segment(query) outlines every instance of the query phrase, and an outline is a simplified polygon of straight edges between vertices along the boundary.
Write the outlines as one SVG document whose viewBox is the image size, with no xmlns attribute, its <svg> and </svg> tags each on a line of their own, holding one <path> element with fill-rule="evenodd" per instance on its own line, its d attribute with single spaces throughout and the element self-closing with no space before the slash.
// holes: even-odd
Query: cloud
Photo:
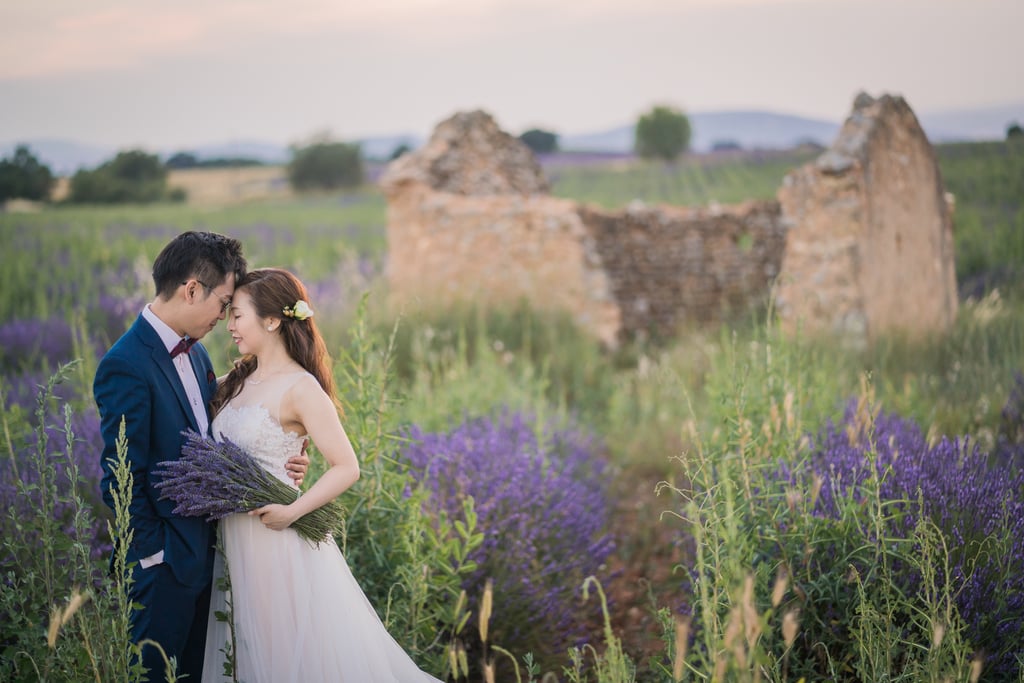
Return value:
<svg viewBox="0 0 1024 683">
<path fill-rule="evenodd" d="M 335 31 L 368 31 L 415 41 L 470 41 L 482 34 L 498 31 L 511 23 L 561 25 L 571 30 L 573 21 L 589 21 L 598 16 L 635 18 L 645 13 L 684 12 L 701 7 L 778 4 L 790 0 L 635 0 L 626 7 L 618 0 L 567 0 L 554 4 L 541 0 L 376 0 L 371 3 L 340 2 L 333 0 L 221 0 L 212 4 L 204 0 L 180 0 L 174 4 L 144 0 L 128 3 L 117 0 L 51 0 L 43 3 L 15 2 L 0 8 L 0 80 L 28 79 L 139 68 L 156 60 L 169 60 L 215 54 L 226 45 L 256 43 Z"/>
</svg>

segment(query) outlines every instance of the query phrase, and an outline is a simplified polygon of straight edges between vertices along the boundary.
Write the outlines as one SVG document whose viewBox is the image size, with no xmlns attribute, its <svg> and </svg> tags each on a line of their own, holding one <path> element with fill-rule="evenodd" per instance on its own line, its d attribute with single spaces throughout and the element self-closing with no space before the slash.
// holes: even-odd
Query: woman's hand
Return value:
<svg viewBox="0 0 1024 683">
<path fill-rule="evenodd" d="M 278 504 L 270 504 L 248 512 L 249 516 L 256 516 L 260 518 L 260 522 L 270 529 L 279 531 L 288 528 L 297 518 L 290 506 Z"/>
</svg>

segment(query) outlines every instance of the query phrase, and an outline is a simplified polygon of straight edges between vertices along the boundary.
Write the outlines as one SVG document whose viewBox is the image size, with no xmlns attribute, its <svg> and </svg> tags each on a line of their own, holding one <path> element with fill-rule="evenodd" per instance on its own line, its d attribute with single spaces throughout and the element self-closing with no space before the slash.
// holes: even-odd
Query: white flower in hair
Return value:
<svg viewBox="0 0 1024 683">
<path fill-rule="evenodd" d="M 311 317 L 315 314 L 306 301 L 300 299 L 293 306 L 284 308 L 283 312 L 285 316 L 299 320 L 305 320 Z"/>
</svg>

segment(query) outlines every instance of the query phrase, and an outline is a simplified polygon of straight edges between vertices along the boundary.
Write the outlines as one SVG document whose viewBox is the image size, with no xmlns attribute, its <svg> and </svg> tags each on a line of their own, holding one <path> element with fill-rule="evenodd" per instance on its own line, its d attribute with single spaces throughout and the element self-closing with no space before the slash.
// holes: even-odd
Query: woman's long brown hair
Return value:
<svg viewBox="0 0 1024 683">
<path fill-rule="evenodd" d="M 292 359 L 313 375 L 341 413 L 341 405 L 337 398 L 331 359 L 313 317 L 301 320 L 286 316 L 283 309 L 293 307 L 299 299 L 310 303 L 307 290 L 300 280 L 288 271 L 275 268 L 268 268 L 250 271 L 236 286 L 236 291 L 244 289 L 250 296 L 257 315 L 263 318 L 277 318 L 281 320 L 279 331 L 287 352 Z M 221 383 L 211 403 L 212 412 L 215 416 L 223 406 L 240 392 L 247 377 L 255 371 L 258 362 L 253 354 L 246 354 L 236 362 L 235 366 Z"/>
</svg>

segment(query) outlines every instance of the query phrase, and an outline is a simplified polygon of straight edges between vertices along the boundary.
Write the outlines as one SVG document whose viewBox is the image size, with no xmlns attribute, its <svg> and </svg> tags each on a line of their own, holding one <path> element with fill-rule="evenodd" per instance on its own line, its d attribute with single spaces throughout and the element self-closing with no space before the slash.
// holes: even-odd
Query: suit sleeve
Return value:
<svg viewBox="0 0 1024 683">
<path fill-rule="evenodd" d="M 107 357 L 100 363 L 94 384 L 94 394 L 101 419 L 101 431 L 103 439 L 101 492 L 105 503 L 113 509 L 112 489 L 117 485 L 113 470 L 118 457 L 116 447 L 122 416 L 125 422 L 127 443 L 127 458 L 133 478 L 130 507 L 131 525 L 134 535 L 132 546 L 140 557 L 148 557 L 163 549 L 164 541 L 163 523 L 146 491 L 152 456 L 150 427 L 153 407 L 149 385 L 132 363 L 117 357 Z"/>
</svg>

